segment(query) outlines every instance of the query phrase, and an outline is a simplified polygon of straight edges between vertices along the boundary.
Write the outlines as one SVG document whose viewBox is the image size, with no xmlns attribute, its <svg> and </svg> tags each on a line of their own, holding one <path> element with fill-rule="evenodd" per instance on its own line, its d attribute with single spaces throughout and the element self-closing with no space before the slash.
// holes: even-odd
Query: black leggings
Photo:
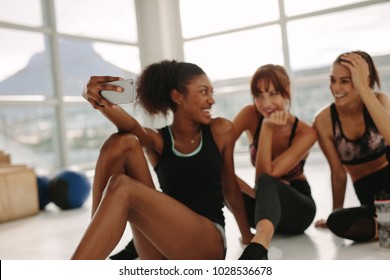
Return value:
<svg viewBox="0 0 390 280">
<path fill-rule="evenodd" d="M 269 175 L 263 174 L 259 178 L 256 184 L 256 200 L 244 194 L 244 199 L 248 220 L 252 228 L 255 228 L 259 220 L 266 219 L 270 220 L 274 226 L 276 232 L 288 234 L 298 234 L 302 233 L 309 227 L 313 220 L 316 212 L 316 207 L 311 195 L 310 187 L 307 181 L 301 180 L 291 181 L 289 186 L 280 180 Z"/>
<path fill-rule="evenodd" d="M 390 193 L 390 164 L 383 169 L 362 178 L 355 182 L 354 185 L 355 192 L 361 204 L 361 207 L 335 209 L 330 215 L 327 220 L 327 226 L 334 234 L 340 237 L 360 242 L 372 240 L 375 236 L 376 229 L 375 218 L 374 196 L 382 190 Z"/>
</svg>

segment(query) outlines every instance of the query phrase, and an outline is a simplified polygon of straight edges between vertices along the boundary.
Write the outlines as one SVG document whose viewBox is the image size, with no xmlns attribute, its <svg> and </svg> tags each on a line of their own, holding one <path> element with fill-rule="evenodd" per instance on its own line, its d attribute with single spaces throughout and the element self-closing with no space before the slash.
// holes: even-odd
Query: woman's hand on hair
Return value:
<svg viewBox="0 0 390 280">
<path fill-rule="evenodd" d="M 356 53 L 348 53 L 341 56 L 342 60 L 341 64 L 350 70 L 351 76 L 354 88 L 357 89 L 358 93 L 365 90 L 369 90 L 370 79 L 370 75 L 368 63 L 364 59 L 362 56 Z"/>
</svg>

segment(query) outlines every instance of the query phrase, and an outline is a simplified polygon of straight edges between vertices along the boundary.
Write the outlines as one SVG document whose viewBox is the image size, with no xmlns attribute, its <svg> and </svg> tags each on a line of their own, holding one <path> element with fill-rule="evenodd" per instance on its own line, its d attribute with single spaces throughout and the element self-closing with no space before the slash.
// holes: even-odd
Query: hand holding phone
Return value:
<svg viewBox="0 0 390 280">
<path fill-rule="evenodd" d="M 112 84 L 118 86 L 119 86 L 125 90 L 123 92 L 119 92 L 111 90 L 102 90 L 100 93 L 101 96 L 113 104 L 121 104 L 134 102 L 135 94 L 135 84 L 134 86 L 135 80 L 133 79 L 123 79 L 125 80 L 121 80 L 110 82 L 108 82 L 108 84 Z"/>
</svg>

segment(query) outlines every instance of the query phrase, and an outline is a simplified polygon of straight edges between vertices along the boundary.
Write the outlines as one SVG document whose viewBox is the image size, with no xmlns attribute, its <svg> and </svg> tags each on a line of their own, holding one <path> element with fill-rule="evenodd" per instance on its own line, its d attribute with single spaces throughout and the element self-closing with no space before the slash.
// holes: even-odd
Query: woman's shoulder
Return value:
<svg viewBox="0 0 390 280">
<path fill-rule="evenodd" d="M 217 132 L 222 133 L 226 133 L 230 131 L 233 131 L 233 123 L 229 120 L 227 118 L 221 117 L 216 117 L 212 119 L 210 125 L 211 130 Z"/>
<path fill-rule="evenodd" d="M 376 91 L 375 93 L 378 98 L 382 97 L 387 98 L 389 98 L 389 95 L 385 93 L 380 91 Z"/>
<path fill-rule="evenodd" d="M 314 127 L 320 125 L 326 124 L 330 122 L 328 121 L 331 121 L 331 104 L 329 104 L 318 110 L 314 117 L 313 123 Z"/>
<path fill-rule="evenodd" d="M 239 114 L 249 116 L 252 120 L 253 116 L 257 116 L 258 114 L 257 110 L 256 109 L 254 104 L 247 104 L 249 105 L 245 105 L 240 111 Z"/>
<path fill-rule="evenodd" d="M 388 94 L 381 92 L 377 92 L 375 93 L 378 100 L 383 104 L 385 101 L 386 103 L 390 102 L 390 98 Z"/>
<path fill-rule="evenodd" d="M 246 105 L 240 109 L 240 110 L 237 114 L 234 120 L 235 121 L 238 119 L 253 119 L 254 116 L 255 118 L 258 114 L 254 104 L 248 104 Z"/>
<path fill-rule="evenodd" d="M 333 137 L 333 131 L 332 126 L 333 128 L 331 113 L 331 105 L 327 105 L 316 114 L 314 118 L 313 125 L 313 126 L 317 133 L 318 138 L 321 139 L 327 138 L 330 139 Z"/>
<path fill-rule="evenodd" d="M 316 138 L 316 132 L 313 126 L 307 122 L 303 120 L 302 120 L 297 117 L 293 115 L 293 118 L 296 120 L 293 122 L 297 122 L 297 134 L 302 136 L 304 137 L 308 137 L 308 136 Z"/>
<path fill-rule="evenodd" d="M 220 151 L 221 152 L 223 152 L 227 146 L 232 147 L 234 146 L 235 137 L 234 139 L 235 134 L 232 122 L 229 120 L 225 118 L 221 117 L 215 117 L 217 118 L 213 118 L 210 124 L 210 128 L 212 135 L 212 136 Z"/>
</svg>

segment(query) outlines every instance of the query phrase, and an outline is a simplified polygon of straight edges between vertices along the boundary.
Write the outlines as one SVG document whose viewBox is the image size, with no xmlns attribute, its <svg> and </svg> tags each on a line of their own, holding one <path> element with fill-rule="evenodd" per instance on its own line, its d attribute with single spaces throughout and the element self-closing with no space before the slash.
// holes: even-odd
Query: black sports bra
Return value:
<svg viewBox="0 0 390 280">
<path fill-rule="evenodd" d="M 255 134 L 253 138 L 253 142 L 250 146 L 251 161 L 253 166 L 255 166 L 256 156 L 258 144 L 258 140 L 263 120 L 262 116 L 259 119 L 259 123 L 256 129 Z M 302 160 L 286 174 L 282 177 L 280 178 L 287 180 L 288 180 L 297 176 L 303 173 L 304 163 L 305 165 L 305 160 Z M 292 128 L 289 140 L 289 144 L 288 146 L 290 147 L 295 134 L 299 119 L 296 117 Z"/>
</svg>

